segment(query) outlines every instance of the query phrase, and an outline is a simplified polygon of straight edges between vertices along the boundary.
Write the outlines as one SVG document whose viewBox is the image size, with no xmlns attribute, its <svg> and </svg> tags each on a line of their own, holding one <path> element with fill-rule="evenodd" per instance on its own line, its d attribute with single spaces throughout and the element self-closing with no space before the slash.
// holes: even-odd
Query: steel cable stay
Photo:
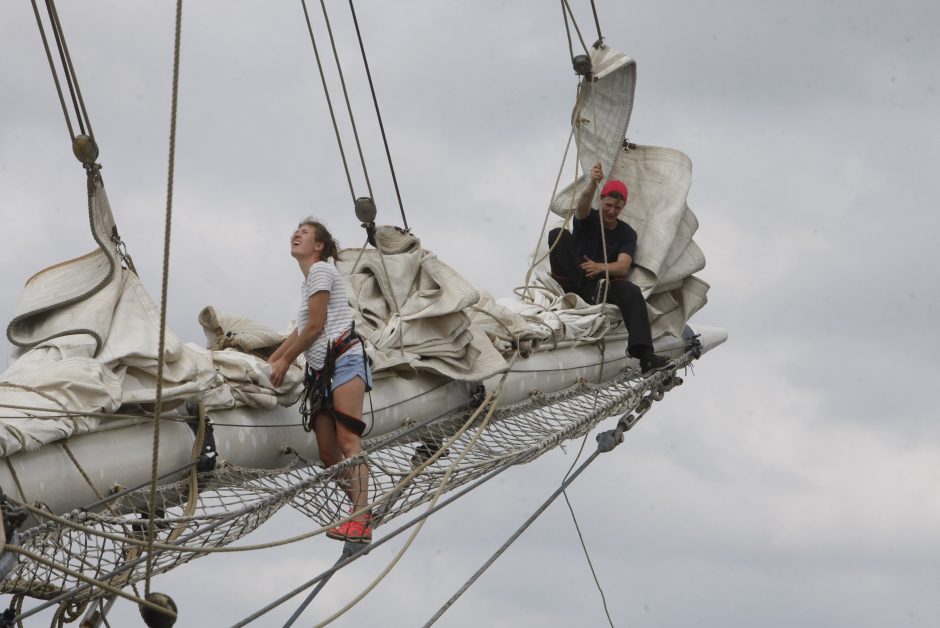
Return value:
<svg viewBox="0 0 940 628">
<path fill-rule="evenodd" d="M 572 474 L 565 478 L 560 487 L 553 492 L 539 507 L 507 540 L 458 590 L 425 624 L 423 628 L 427 628 L 433 625 L 529 527 L 554 501 L 561 494 L 571 485 L 586 468 L 596 460 L 599 455 L 610 451 L 623 442 L 624 432 L 630 429 L 641 418 L 642 414 L 634 417 L 630 413 L 620 419 L 616 428 L 597 435 L 598 447 Z"/>
</svg>

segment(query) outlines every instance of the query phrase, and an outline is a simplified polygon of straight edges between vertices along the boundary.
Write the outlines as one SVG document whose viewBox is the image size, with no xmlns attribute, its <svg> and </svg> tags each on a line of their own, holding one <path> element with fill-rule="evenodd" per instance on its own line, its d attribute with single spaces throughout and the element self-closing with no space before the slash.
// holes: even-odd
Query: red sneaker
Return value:
<svg viewBox="0 0 940 628">
<path fill-rule="evenodd" d="M 369 525 L 369 521 L 363 521 L 351 520 L 331 529 L 326 532 L 326 536 L 333 539 L 361 543 L 370 543 L 372 540 L 372 530 Z"/>
</svg>

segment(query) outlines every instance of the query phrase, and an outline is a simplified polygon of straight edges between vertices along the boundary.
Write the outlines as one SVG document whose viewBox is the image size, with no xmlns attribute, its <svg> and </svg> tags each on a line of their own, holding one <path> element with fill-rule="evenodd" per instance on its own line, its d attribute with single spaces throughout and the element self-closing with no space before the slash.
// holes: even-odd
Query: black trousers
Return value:
<svg viewBox="0 0 940 628">
<path fill-rule="evenodd" d="M 575 238 L 567 229 L 556 228 L 550 232 L 548 242 L 550 248 L 558 238 L 558 242 L 550 254 L 550 264 L 552 273 L 566 291 L 577 294 L 588 303 L 594 304 L 598 282 L 603 276 L 592 278 L 586 276 L 580 265 L 583 261 Z M 629 335 L 628 350 L 632 356 L 638 357 L 652 350 L 652 339 L 646 303 L 640 289 L 633 283 L 621 278 L 611 278 L 607 292 L 606 302 L 616 305 L 620 311 Z"/>
</svg>

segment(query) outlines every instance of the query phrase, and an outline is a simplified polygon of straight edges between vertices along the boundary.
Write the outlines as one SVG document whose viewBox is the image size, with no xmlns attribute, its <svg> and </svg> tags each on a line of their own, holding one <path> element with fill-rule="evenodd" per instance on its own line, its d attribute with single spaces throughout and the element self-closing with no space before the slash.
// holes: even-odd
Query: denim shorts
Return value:
<svg viewBox="0 0 940 628">
<path fill-rule="evenodd" d="M 332 380 L 332 389 L 335 390 L 357 377 L 361 378 L 365 383 L 367 392 L 372 389 L 372 377 L 370 369 L 364 358 L 361 346 L 357 346 L 352 348 L 337 359 Z"/>
</svg>

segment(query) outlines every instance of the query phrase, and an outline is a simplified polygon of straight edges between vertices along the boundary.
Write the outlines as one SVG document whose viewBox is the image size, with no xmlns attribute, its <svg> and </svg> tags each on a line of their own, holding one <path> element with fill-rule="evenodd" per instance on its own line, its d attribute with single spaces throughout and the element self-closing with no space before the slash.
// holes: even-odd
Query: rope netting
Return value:
<svg viewBox="0 0 940 628">
<path fill-rule="evenodd" d="M 695 349 L 676 360 L 676 367 L 643 380 L 632 366 L 600 385 L 581 380 L 561 391 L 544 395 L 535 390 L 526 401 L 502 407 L 490 396 L 475 408 L 464 406 L 421 424 L 405 426 L 389 434 L 365 441 L 363 454 L 326 469 L 292 452 L 290 464 L 278 470 L 249 469 L 221 463 L 215 470 L 198 474 L 198 485 L 189 479 L 161 486 L 152 495 L 148 486 L 119 496 L 100 512 L 75 511 L 59 516 L 37 506 L 23 504 L 41 523 L 21 533 L 18 544 L 7 543 L 6 549 L 21 554 L 19 562 L 0 585 L 1 592 L 72 604 L 99 598 L 146 579 L 147 515 L 152 496 L 156 510 L 152 574 L 164 573 L 209 552 L 262 550 L 318 535 L 350 515 L 348 500 L 341 486 L 349 470 L 366 461 L 371 473 L 369 492 L 375 525 L 382 525 L 430 501 L 437 491 L 451 491 L 501 467 L 529 462 L 566 441 L 583 436 L 607 416 L 645 413 L 653 402 L 681 381 L 674 371 L 690 364 Z M 229 546 L 263 524 L 285 505 L 302 513 L 318 527 L 296 536 L 262 544 Z"/>
</svg>

